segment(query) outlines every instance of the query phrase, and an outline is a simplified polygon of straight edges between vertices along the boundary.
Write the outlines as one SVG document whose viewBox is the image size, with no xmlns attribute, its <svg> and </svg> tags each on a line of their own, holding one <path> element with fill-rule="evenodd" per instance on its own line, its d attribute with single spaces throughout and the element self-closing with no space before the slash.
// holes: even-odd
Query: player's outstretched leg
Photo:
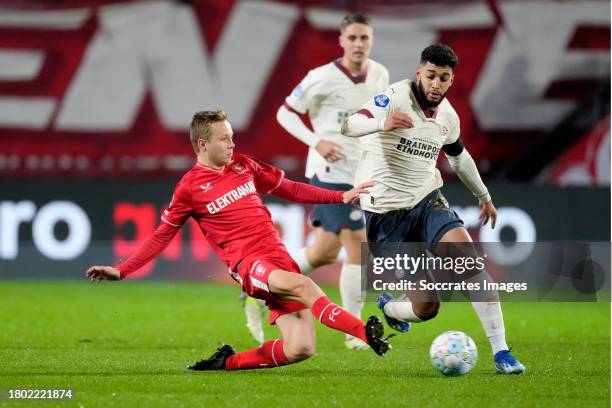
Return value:
<svg viewBox="0 0 612 408">
<path fill-rule="evenodd" d="M 225 370 L 230 371 L 251 369 L 272 368 L 300 362 L 315 354 L 315 332 L 310 313 L 306 310 L 285 314 L 277 318 L 275 322 L 281 332 L 282 338 L 264 342 L 260 347 L 236 353 L 230 345 L 224 345 L 215 352 L 210 358 L 197 362 L 188 368 L 195 371 L 218 370 Z"/>
<path fill-rule="evenodd" d="M 309 277 L 281 270 L 274 270 L 269 274 L 268 281 L 270 292 L 284 299 L 302 302 L 309 308 L 317 320 L 327 326 L 358 338 L 365 342 L 379 355 L 383 355 L 391 348 L 384 336 L 382 322 L 377 318 L 367 320 L 370 324 L 364 325 L 362 321 L 331 301 L 317 285 Z"/>
</svg>

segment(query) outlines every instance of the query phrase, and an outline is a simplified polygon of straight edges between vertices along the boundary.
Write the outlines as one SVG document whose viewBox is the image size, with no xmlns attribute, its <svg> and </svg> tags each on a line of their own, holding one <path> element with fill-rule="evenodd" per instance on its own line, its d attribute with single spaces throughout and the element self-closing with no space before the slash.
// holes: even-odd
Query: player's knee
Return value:
<svg viewBox="0 0 612 408">
<path fill-rule="evenodd" d="M 313 259 L 311 261 L 312 266 L 318 267 L 334 263 L 337 259 L 339 252 L 340 251 L 333 248 L 329 249 L 318 249 L 312 252 Z"/>
<path fill-rule="evenodd" d="M 295 274 L 294 280 L 293 278 L 289 289 L 290 293 L 295 296 L 302 297 L 311 290 L 314 285 L 315 285 L 313 281 L 309 277 L 299 274 Z"/>
<path fill-rule="evenodd" d="M 430 320 L 437 316 L 439 310 L 440 304 L 439 302 L 414 302 L 412 306 L 415 314 L 421 321 L 425 321 Z"/>
<path fill-rule="evenodd" d="M 297 344 L 286 344 L 286 348 L 285 353 L 288 360 L 293 363 L 303 361 L 311 357 L 315 354 L 316 348 L 314 343 L 301 341 Z"/>
</svg>

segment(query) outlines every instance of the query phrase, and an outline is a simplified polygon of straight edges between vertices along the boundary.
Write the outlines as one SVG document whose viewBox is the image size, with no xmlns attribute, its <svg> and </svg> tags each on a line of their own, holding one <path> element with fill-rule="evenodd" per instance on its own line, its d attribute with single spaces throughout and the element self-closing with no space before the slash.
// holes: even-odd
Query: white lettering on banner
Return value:
<svg viewBox="0 0 612 408">
<path fill-rule="evenodd" d="M 54 260 L 70 260 L 76 258 L 86 249 L 89 244 L 91 236 L 91 226 L 89 218 L 83 209 L 74 203 L 67 201 L 54 201 L 42 207 L 39 211 L 34 220 L 32 227 L 33 238 L 35 245 L 40 252 L 47 257 Z M 54 234 L 54 226 L 61 221 L 65 222 L 68 227 L 68 236 L 62 241 L 58 240 Z"/>
<path fill-rule="evenodd" d="M 57 105 L 56 99 L 51 97 L 0 96 L 0 126 L 43 130 L 48 126 Z M 2 9 L 0 13 L 0 27 L 13 27 L 62 30 L 79 28 L 86 22 L 92 11 L 87 10 L 64 10 L 54 11 Z M 16 81 L 33 80 L 39 76 L 45 56 L 43 51 L 29 49 L 25 50 L 10 49 L 6 51 L 0 51 L 0 76 L 3 81 Z M 7 61 L 7 57 L 12 60 Z"/>
<path fill-rule="evenodd" d="M 95 12 L 100 25 L 86 50 L 80 65 L 62 100 L 49 96 L 0 96 L 0 127 L 46 129 L 58 109 L 54 128 L 59 130 L 126 131 L 133 125 L 146 93 L 150 90 L 161 122 L 168 130 L 184 130 L 189 122 L 195 106 L 224 106 L 232 115 L 232 123 L 237 130 L 243 130 L 248 124 L 271 73 L 281 61 L 280 54 L 300 15 L 299 7 L 272 1 L 238 1 L 233 8 L 214 51 L 207 54 L 198 21 L 191 7 L 176 2 L 141 1 L 111 4 L 94 9 L 56 11 L 0 10 L 0 27 L 34 27 L 58 29 L 77 29 Z M 553 81 L 566 78 L 596 79 L 609 77 L 610 50 L 568 50 L 567 44 L 578 25 L 610 25 L 609 5 L 601 1 L 566 2 L 531 1 L 527 2 L 499 2 L 499 9 L 505 26 L 498 28 L 494 41 L 471 95 L 471 103 L 482 129 L 535 129 L 548 126 L 577 104 L 573 100 L 546 100 L 543 95 Z M 388 67 L 392 78 L 406 77 L 406 67 L 418 66 L 418 51 L 423 45 L 436 42 L 442 29 L 496 28 L 497 23 L 490 8 L 483 3 L 457 5 L 440 13 L 436 7 L 398 17 L 372 14 L 378 45 L 373 50 L 373 57 Z M 306 8 L 307 21 L 318 28 L 335 30 L 344 13 L 314 8 Z M 41 65 L 24 60 L 18 67 L 12 67 L 8 74 L 12 79 L 38 77 Z M 252 33 L 257 33 L 257 41 L 252 41 Z"/>
<path fill-rule="evenodd" d="M 0 10 L 0 26 L 57 29 L 78 29 L 92 13 L 97 13 L 100 28 L 89 44 L 79 67 L 62 100 L 49 96 L 0 96 L 0 126 L 36 129 L 47 129 L 58 106 L 56 130 L 125 131 L 133 125 L 145 95 L 150 88 L 162 125 L 168 130 L 184 130 L 189 122 L 195 106 L 223 106 L 232 113 L 232 123 L 237 130 L 243 130 L 248 124 L 271 73 L 279 63 L 279 56 L 299 17 L 299 7 L 270 1 L 240 1 L 234 6 L 214 51 L 207 54 L 199 25 L 191 7 L 175 2 L 150 1 L 111 4 L 100 8 L 59 11 Z M 548 126 L 577 104 L 570 100 L 545 100 L 544 94 L 552 82 L 561 79 L 605 78 L 609 76 L 610 50 L 567 49 L 567 45 L 578 25 L 610 25 L 609 5 L 601 1 L 566 2 L 533 1 L 529 2 L 499 2 L 499 8 L 504 25 L 499 27 L 470 99 L 480 126 L 484 129 L 535 129 Z M 388 67 L 392 78 L 406 77 L 406 67 L 418 66 L 418 51 L 423 45 L 436 42 L 441 29 L 495 28 L 497 24 L 491 10 L 484 4 L 456 5 L 450 13 L 437 13 L 435 6 L 429 11 L 397 17 L 372 14 L 378 44 L 373 50 L 373 56 Z M 310 23 L 319 28 L 336 30 L 343 13 L 308 7 L 305 14 Z M 42 66 L 34 61 L 5 69 L 3 79 L 37 78 Z M 250 34 L 255 32 L 258 40 L 252 42 Z"/>
<path fill-rule="evenodd" d="M 35 204 L 30 201 L 22 201 L 18 202 L 2 201 L 0 205 L 0 259 L 14 259 L 18 258 L 19 236 L 19 227 L 21 223 L 32 221 L 32 234 L 35 247 L 46 257 L 55 260 L 69 260 L 74 259 L 81 255 L 89 245 L 91 237 L 91 223 L 85 211 L 77 204 L 67 201 L 54 201 L 42 206 L 37 214 Z M 54 234 L 54 226 L 60 222 L 65 222 L 69 228 L 65 239 L 59 241 Z"/>
<path fill-rule="evenodd" d="M 33 202 L 29 201 L 12 202 L 3 200 L 0 204 L 0 259 L 14 259 L 18 256 L 19 236 L 18 238 L 20 224 L 31 221 L 35 214 L 36 208 Z"/>
<path fill-rule="evenodd" d="M 483 243 L 482 247 L 490 258 L 496 263 L 500 265 L 516 265 L 521 263 L 529 257 L 533 250 L 533 245 L 527 245 L 524 243 L 535 243 L 537 239 L 537 232 L 535 223 L 529 214 L 522 209 L 517 207 L 501 207 L 497 209 L 498 213 L 497 225 L 495 229 L 491 229 L 490 224 L 482 226 L 479 219 L 480 211 L 478 207 L 472 206 L 467 207 L 452 207 L 463 221 L 466 228 L 471 228 L 480 227 L 479 234 L 479 241 Z M 509 228 L 514 231 L 516 243 L 522 243 L 519 245 L 487 245 L 487 243 L 497 243 L 501 242 L 501 231 L 505 228 Z"/>
<path fill-rule="evenodd" d="M 183 130 L 192 118 L 194 107 L 214 107 L 223 106 L 231 112 L 233 125 L 237 130 L 247 126 L 269 76 L 278 62 L 281 51 L 299 15 L 297 7 L 273 2 L 255 1 L 237 2 L 218 42 L 212 59 L 207 55 L 198 24 L 191 7 L 174 2 L 162 2 L 153 1 L 104 6 L 99 13 L 100 29 L 93 38 L 63 102 L 55 127 L 68 130 L 76 129 L 124 131 L 130 128 L 139 110 L 146 92 L 150 87 L 161 121 L 167 129 Z M 257 41 L 252 40 L 253 33 L 257 33 Z"/>
<path fill-rule="evenodd" d="M 610 25 L 610 3 L 596 1 L 566 2 L 538 2 L 500 2 L 499 6 L 507 27 L 498 31 L 493 45 L 471 97 L 471 103 L 477 115 L 479 124 L 484 129 L 528 129 L 541 128 L 557 121 L 577 104 L 573 101 L 544 99 L 544 94 L 553 81 L 567 78 L 598 79 L 610 77 L 610 50 L 574 50 L 566 48 L 578 24 Z"/>
</svg>

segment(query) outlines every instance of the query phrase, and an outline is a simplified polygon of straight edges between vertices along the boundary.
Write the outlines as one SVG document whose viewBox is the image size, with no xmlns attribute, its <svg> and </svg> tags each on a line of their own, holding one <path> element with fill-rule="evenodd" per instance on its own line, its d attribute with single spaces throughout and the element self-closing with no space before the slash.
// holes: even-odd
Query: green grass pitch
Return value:
<svg viewBox="0 0 612 408">
<path fill-rule="evenodd" d="M 111 282 L 95 285 L 85 282 L 24 282 L 2 281 L 0 287 L 0 389 L 19 388 L 71 388 L 75 390 L 75 400 L 64 402 L 10 402 L 0 399 L 0 406 L 32 406 L 137 407 L 270 406 L 305 407 L 320 406 L 505 407 L 610 406 L 610 303 L 508 303 L 503 305 L 508 340 L 516 356 L 529 368 L 525 376 L 504 376 L 495 374 L 490 348 L 471 305 L 464 303 L 443 304 L 438 317 L 432 321 L 416 325 L 411 332 L 392 339 L 393 349 L 382 359 L 369 350 L 349 351 L 344 348 L 342 334 L 318 325 L 318 354 L 313 358 L 300 364 L 274 369 L 233 372 L 192 373 L 186 370 L 187 364 L 210 354 L 223 341 L 241 350 L 255 346 L 246 331 L 237 285 L 204 285 L 192 283 Z M 462 378 L 444 378 L 429 364 L 428 347 L 435 336 L 449 329 L 462 330 L 472 336 L 479 348 L 479 360 L 474 370 Z M 265 330 L 268 338 L 276 337 L 276 328 L 270 327 Z M 370 302 L 364 312 L 379 314 Z M 336 288 L 325 288 L 337 300 Z"/>
</svg>

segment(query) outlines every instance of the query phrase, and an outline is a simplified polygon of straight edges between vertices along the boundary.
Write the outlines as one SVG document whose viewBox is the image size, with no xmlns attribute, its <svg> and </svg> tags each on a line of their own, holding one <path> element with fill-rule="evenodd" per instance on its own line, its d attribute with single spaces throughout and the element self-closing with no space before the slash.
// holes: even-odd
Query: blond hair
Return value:
<svg viewBox="0 0 612 408">
<path fill-rule="evenodd" d="M 199 153 L 198 140 L 202 139 L 206 142 L 208 142 L 212 133 L 211 124 L 227 120 L 228 116 L 226 112 L 222 109 L 219 109 L 215 111 L 204 111 L 196 112 L 193 117 L 190 128 L 190 140 L 195 152 Z"/>
</svg>

